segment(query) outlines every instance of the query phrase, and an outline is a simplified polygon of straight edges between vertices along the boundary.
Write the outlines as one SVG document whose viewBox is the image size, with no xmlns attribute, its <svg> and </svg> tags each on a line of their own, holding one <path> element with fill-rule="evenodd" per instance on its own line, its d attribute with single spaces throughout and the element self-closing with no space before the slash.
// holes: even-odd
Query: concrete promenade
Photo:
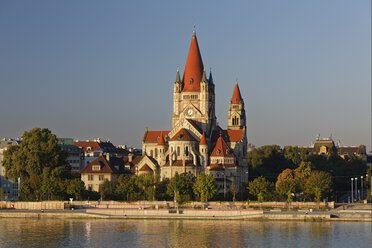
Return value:
<svg viewBox="0 0 372 248">
<path fill-rule="evenodd" d="M 182 209 L 114 209 L 88 209 L 66 210 L 20 210 L 12 209 L 0 210 L 0 218 L 52 218 L 75 219 L 197 219 L 220 220 L 244 220 L 281 221 L 345 221 L 368 222 L 372 222 L 372 216 L 371 211 L 367 210 L 335 211 L 337 210 L 329 211 L 305 212 L 303 211 L 285 211 L 281 212 L 257 210 L 222 210 Z"/>
</svg>

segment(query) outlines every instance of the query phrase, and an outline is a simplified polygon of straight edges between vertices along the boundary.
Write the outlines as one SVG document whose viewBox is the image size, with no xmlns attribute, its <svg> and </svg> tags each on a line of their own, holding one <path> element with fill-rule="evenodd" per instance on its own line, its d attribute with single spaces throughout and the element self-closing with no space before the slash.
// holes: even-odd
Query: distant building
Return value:
<svg viewBox="0 0 372 248">
<path fill-rule="evenodd" d="M 107 153 L 108 153 L 112 156 L 123 156 L 127 154 L 128 153 L 125 149 L 119 148 L 119 149 L 114 146 L 111 142 L 107 141 L 103 141 L 99 139 L 94 139 L 96 140 L 89 140 L 81 141 L 77 140 L 72 144 L 84 150 L 83 151 L 85 156 L 85 163 L 84 167 L 99 157 Z"/>
<path fill-rule="evenodd" d="M 74 142 L 72 138 L 58 138 L 58 144 L 61 148 L 63 150 L 67 152 L 68 156 L 67 160 L 71 167 L 72 171 L 80 172 L 79 171 L 85 166 L 85 162 L 84 153 L 83 149 L 78 147 L 74 145 Z"/>
<path fill-rule="evenodd" d="M 0 187 L 2 188 L 4 195 L 3 199 L 0 199 L 1 200 L 17 200 L 18 198 L 18 192 L 20 188 L 20 180 L 19 178 L 16 182 L 12 182 L 14 181 L 10 179 L 5 179 L 5 169 L 2 164 L 3 158 L 3 153 L 7 148 L 10 145 L 19 145 L 20 141 L 21 140 L 9 139 L 5 139 L 5 138 L 0 140 Z"/>
<path fill-rule="evenodd" d="M 317 155 L 321 155 L 328 156 L 332 148 L 335 147 L 339 156 L 343 158 L 346 156 L 354 155 L 360 157 L 364 159 L 367 159 L 366 147 L 365 145 L 353 146 L 342 146 L 339 144 L 336 145 L 332 138 L 325 138 L 321 139 L 318 134 L 318 136 L 313 145 L 309 146 L 301 147 L 306 149 L 309 153 L 310 154 Z"/>
</svg>

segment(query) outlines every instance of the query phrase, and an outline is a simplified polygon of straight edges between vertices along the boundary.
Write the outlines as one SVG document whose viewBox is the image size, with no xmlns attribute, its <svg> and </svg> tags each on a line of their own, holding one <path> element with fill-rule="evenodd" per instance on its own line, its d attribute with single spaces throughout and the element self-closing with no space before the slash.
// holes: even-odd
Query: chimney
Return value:
<svg viewBox="0 0 372 248">
<path fill-rule="evenodd" d="M 129 153 L 128 156 L 128 162 L 132 162 L 133 154 L 134 153 Z"/>
<path fill-rule="evenodd" d="M 109 161 L 110 161 L 110 154 L 108 153 L 106 153 L 106 160 Z"/>
</svg>

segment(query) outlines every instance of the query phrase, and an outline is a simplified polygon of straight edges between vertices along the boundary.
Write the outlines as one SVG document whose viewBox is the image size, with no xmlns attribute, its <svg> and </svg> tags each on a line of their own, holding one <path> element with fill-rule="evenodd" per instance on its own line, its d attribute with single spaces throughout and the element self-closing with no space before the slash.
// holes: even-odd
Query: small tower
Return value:
<svg viewBox="0 0 372 248">
<path fill-rule="evenodd" d="M 166 147 L 167 147 L 163 134 L 163 132 L 162 131 L 158 140 L 157 146 L 159 153 L 159 154 L 156 158 L 158 162 L 159 166 L 161 163 L 162 165 L 164 161 L 164 157 L 163 157 L 166 151 Z"/>
<path fill-rule="evenodd" d="M 239 88 L 238 83 L 236 83 L 232 97 L 230 103 L 228 114 L 228 128 L 229 130 L 233 130 L 246 129 L 246 117 L 245 113 L 244 102 L 241 96 Z"/>
<path fill-rule="evenodd" d="M 202 167 L 202 170 L 205 174 L 208 163 L 208 147 L 205 135 L 205 133 L 203 133 L 203 134 L 200 141 L 199 146 L 199 152 L 201 156 L 200 162 Z"/>
<path fill-rule="evenodd" d="M 178 122 L 178 117 L 180 113 L 180 94 L 182 90 L 182 83 L 180 77 L 179 69 L 177 66 L 177 70 L 176 79 L 174 83 L 173 103 L 173 126 L 177 120 Z"/>
</svg>

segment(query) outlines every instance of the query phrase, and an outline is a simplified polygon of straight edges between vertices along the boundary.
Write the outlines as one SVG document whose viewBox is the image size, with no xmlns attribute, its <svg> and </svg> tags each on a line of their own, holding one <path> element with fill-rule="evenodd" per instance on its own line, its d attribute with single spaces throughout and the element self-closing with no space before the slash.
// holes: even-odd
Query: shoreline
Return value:
<svg viewBox="0 0 372 248">
<path fill-rule="evenodd" d="M 233 213 L 221 213 L 211 210 L 198 210 L 192 215 L 183 211 L 182 215 L 175 213 L 174 214 L 160 213 L 157 211 L 140 210 L 136 211 L 132 210 L 130 215 L 128 211 L 121 209 L 112 209 L 109 211 L 105 211 L 105 213 L 94 211 L 89 212 L 80 210 L 72 211 L 74 210 L 64 211 L 60 210 L 50 211 L 29 211 L 25 210 L 21 211 L 4 210 L 0 211 L 0 219 L 5 218 L 35 218 L 39 219 L 44 218 L 75 219 L 149 219 L 160 220 L 158 219 L 191 220 L 222 220 L 267 221 L 292 221 L 315 222 L 372 222 L 372 214 L 368 213 L 333 213 L 324 212 L 305 214 L 307 213 L 278 213 L 259 211 L 248 213 L 239 214 Z M 141 211 L 141 215 L 137 212 Z"/>
</svg>

